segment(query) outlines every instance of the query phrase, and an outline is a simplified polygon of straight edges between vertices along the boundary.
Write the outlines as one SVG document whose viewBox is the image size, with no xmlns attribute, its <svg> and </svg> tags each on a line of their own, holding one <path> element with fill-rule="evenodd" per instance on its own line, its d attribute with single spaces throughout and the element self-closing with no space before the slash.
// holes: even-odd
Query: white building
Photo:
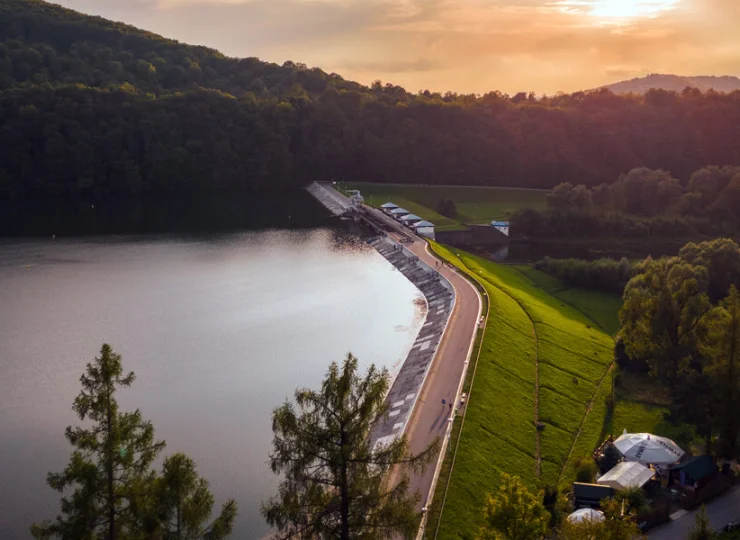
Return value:
<svg viewBox="0 0 740 540">
<path fill-rule="evenodd" d="M 422 236 L 435 240 L 435 228 L 434 224 L 428 221 L 423 220 L 413 224 L 411 229 L 414 229 L 416 233 Z"/>
<path fill-rule="evenodd" d="M 412 228 L 414 224 L 419 222 L 422 221 L 422 218 L 414 214 L 408 214 L 402 217 L 401 217 L 399 221 L 403 224 Z"/>
<path fill-rule="evenodd" d="M 399 207 L 390 211 L 390 215 L 396 219 L 396 220 L 400 220 L 403 216 L 408 215 L 410 212 L 404 209 Z"/>
<path fill-rule="evenodd" d="M 503 221 L 493 221 L 491 224 L 493 227 L 503 233 L 504 235 L 509 236 L 509 222 Z"/>
</svg>

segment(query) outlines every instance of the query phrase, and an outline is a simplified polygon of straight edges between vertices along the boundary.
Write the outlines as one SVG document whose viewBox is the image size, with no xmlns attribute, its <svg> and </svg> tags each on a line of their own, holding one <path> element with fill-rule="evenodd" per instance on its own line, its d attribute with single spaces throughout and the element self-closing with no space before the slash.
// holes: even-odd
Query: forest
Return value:
<svg viewBox="0 0 740 540">
<path fill-rule="evenodd" d="M 415 93 L 378 81 L 367 87 L 292 61 L 279 66 L 252 58 L 234 59 L 204 47 L 185 45 L 129 26 L 82 14 L 37 0 L 0 0 L 0 174 L 0 199 L 124 196 L 298 187 L 314 179 L 409 183 L 552 188 L 564 182 L 591 187 L 616 182 L 622 173 L 637 167 L 666 170 L 685 187 L 693 172 L 709 164 L 740 164 L 740 91 L 728 94 L 687 89 L 681 93 L 653 90 L 643 95 L 614 96 L 609 90 L 538 97 L 532 93 L 469 95 L 423 91 Z"/>
<path fill-rule="evenodd" d="M 512 227 L 519 235 L 534 238 L 616 238 L 642 240 L 667 238 L 706 239 L 722 235 L 735 236 L 740 230 L 740 166 L 707 166 L 695 171 L 685 183 L 663 170 L 636 168 L 621 176 L 613 184 L 604 183 L 591 188 L 583 184 L 573 186 L 570 182 L 559 184 L 547 196 L 547 208 L 543 210 L 527 208 L 517 210 L 511 214 Z"/>
</svg>

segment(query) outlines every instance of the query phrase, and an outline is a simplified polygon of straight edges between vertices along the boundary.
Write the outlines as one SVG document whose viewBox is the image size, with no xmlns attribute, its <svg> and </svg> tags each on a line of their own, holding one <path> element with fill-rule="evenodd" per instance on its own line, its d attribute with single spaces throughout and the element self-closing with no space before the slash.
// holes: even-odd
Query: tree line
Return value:
<svg viewBox="0 0 740 540">
<path fill-rule="evenodd" d="M 686 245 L 676 257 L 659 259 L 648 258 L 636 266 L 636 274 L 624 289 L 624 304 L 619 313 L 621 326 L 616 345 L 616 361 L 624 369 L 650 373 L 671 395 L 670 420 L 691 424 L 704 439 L 707 454 L 730 460 L 740 458 L 740 420 L 736 412 L 740 409 L 740 295 L 737 288 L 740 281 L 740 246 L 728 238 Z"/>
<path fill-rule="evenodd" d="M 290 61 L 281 66 L 253 59 L 233 59 L 207 48 L 181 44 L 132 27 L 81 14 L 37 0 L 0 0 L 0 119 L 3 126 L 3 144 L 12 143 L 12 150 L 0 154 L 0 197 L 30 198 L 91 195 L 164 193 L 299 186 L 312 179 L 471 185 L 493 185 L 551 188 L 566 181 L 592 187 L 618 181 L 621 173 L 637 167 L 664 168 L 685 184 L 693 172 L 708 164 L 734 164 L 740 159 L 734 142 L 740 135 L 740 92 L 725 94 L 688 89 L 681 93 L 653 90 L 642 96 L 618 96 L 606 91 L 539 97 L 530 93 L 469 95 L 423 91 L 414 94 L 394 85 L 377 82 L 368 87 Z M 674 196 L 676 186 L 669 183 L 660 198 Z M 688 208 L 701 201 L 685 199 Z"/>
<path fill-rule="evenodd" d="M 685 183 L 663 170 L 636 168 L 621 176 L 612 184 L 604 183 L 591 188 L 583 184 L 574 185 L 568 182 L 559 184 L 547 196 L 547 208 L 542 211 L 531 209 L 518 210 L 511 216 L 512 228 L 517 234 L 540 238 L 602 237 L 642 239 L 654 237 L 663 238 L 683 238 L 717 236 L 722 234 L 733 235 L 740 231 L 740 166 L 706 166 L 693 172 Z"/>
<path fill-rule="evenodd" d="M 581 259 L 561 259 L 547 257 L 533 264 L 535 268 L 554 276 L 569 286 L 573 286 L 621 294 L 634 273 L 633 264 L 625 257 L 618 261 L 613 259 L 603 258 L 593 261 Z"/>
<path fill-rule="evenodd" d="M 730 460 L 740 457 L 740 423 L 736 413 L 740 406 L 740 247 L 733 239 L 721 238 L 715 240 L 686 244 L 675 257 L 651 258 L 635 263 L 605 259 L 593 261 L 547 258 L 536 263 L 535 267 L 560 279 L 569 285 L 611 292 L 622 292 L 624 302 L 619 314 L 621 326 L 615 345 L 615 360 L 622 370 L 649 374 L 670 393 L 671 401 L 669 420 L 691 424 L 704 439 L 707 453 Z"/>
</svg>

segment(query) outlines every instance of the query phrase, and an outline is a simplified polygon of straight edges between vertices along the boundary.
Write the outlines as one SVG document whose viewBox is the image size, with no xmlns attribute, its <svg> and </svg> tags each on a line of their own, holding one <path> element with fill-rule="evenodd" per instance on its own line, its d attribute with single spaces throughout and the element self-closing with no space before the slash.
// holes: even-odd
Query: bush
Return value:
<svg viewBox="0 0 740 540">
<path fill-rule="evenodd" d="M 584 457 L 577 462 L 576 471 L 576 482 L 589 483 L 593 483 L 597 470 L 597 466 L 591 457 Z"/>
<path fill-rule="evenodd" d="M 454 201 L 447 199 L 442 199 L 437 202 L 436 211 L 441 215 L 453 219 L 457 218 L 457 212 L 456 207 Z"/>
<path fill-rule="evenodd" d="M 638 514 L 649 509 L 645 492 L 640 487 L 631 487 L 617 493 L 616 498 L 619 501 L 625 501 L 631 509 L 638 513 Z"/>
<path fill-rule="evenodd" d="M 556 277 L 568 285 L 592 289 L 621 294 L 625 286 L 635 273 L 635 267 L 624 257 L 620 261 L 606 258 L 590 261 L 579 259 L 555 259 L 546 257 L 535 264 L 535 268 Z"/>
</svg>

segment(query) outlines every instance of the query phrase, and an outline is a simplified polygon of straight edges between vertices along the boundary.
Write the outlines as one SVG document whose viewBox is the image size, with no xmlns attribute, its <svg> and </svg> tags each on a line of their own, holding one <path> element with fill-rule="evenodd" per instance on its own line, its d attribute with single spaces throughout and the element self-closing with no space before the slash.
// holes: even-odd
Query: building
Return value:
<svg viewBox="0 0 740 540">
<path fill-rule="evenodd" d="M 360 206 L 364 203 L 364 199 L 359 190 L 351 190 L 346 193 L 350 194 L 350 201 L 353 208 Z"/>
<path fill-rule="evenodd" d="M 493 221 L 490 225 L 502 233 L 507 236 L 509 236 L 509 222 L 503 221 Z"/>
<path fill-rule="evenodd" d="M 391 202 L 387 202 L 380 206 L 381 210 L 384 212 L 389 214 L 392 210 L 399 208 L 399 206 Z"/>
<path fill-rule="evenodd" d="M 422 220 L 411 225 L 412 229 L 419 235 L 435 240 L 435 228 L 434 224 L 428 221 Z"/>
<path fill-rule="evenodd" d="M 614 490 L 609 486 L 587 483 L 573 482 L 573 504 L 576 509 L 588 507 L 591 508 L 599 508 L 602 500 L 614 496 Z"/>
<path fill-rule="evenodd" d="M 414 214 L 408 214 L 400 218 L 400 222 L 405 225 L 411 227 L 416 223 L 423 221 L 422 218 Z"/>
<path fill-rule="evenodd" d="M 410 212 L 402 208 L 399 207 L 392 210 L 391 210 L 389 214 L 396 219 L 399 220 L 404 216 L 409 214 Z"/>
</svg>

